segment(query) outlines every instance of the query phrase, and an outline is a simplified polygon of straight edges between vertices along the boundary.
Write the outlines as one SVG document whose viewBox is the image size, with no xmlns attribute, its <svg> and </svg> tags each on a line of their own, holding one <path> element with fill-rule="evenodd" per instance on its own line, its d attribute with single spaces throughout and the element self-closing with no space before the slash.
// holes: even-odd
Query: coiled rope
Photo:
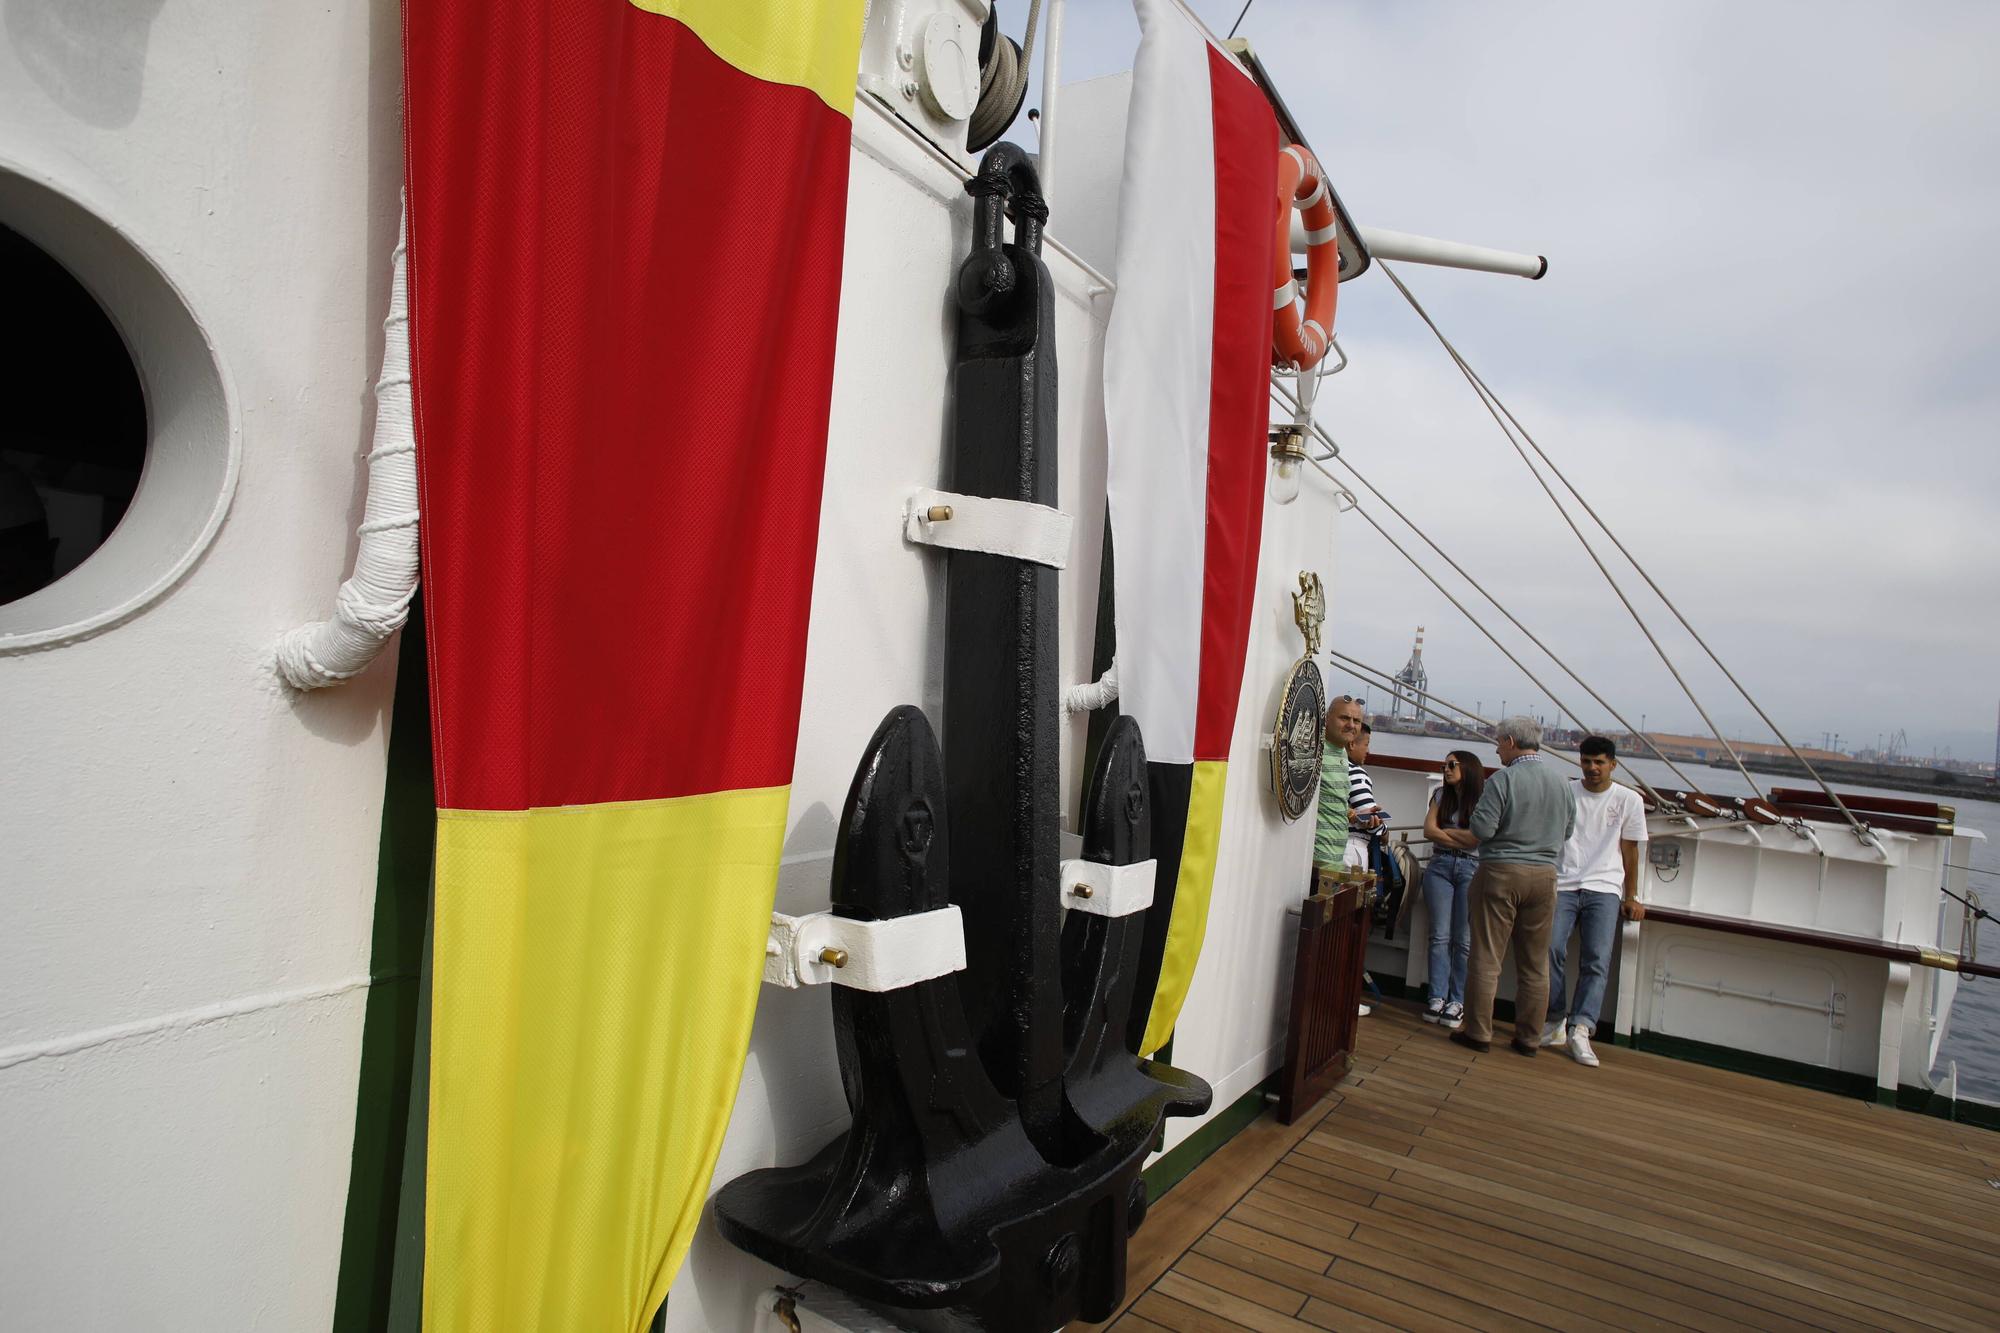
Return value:
<svg viewBox="0 0 2000 1333">
<path fill-rule="evenodd" d="M 1025 96 L 1042 0 L 1030 0 L 1023 42 L 1019 47 L 1011 39 L 997 32 L 991 57 L 982 67 L 980 96 L 968 124 L 968 151 L 978 152 L 997 140 L 1012 123 Z"/>
</svg>

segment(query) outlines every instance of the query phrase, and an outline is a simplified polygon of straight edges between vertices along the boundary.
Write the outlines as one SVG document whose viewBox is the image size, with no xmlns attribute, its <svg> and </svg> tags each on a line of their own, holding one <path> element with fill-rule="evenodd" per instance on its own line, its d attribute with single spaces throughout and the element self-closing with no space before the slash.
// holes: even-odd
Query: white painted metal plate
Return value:
<svg viewBox="0 0 2000 1333">
<path fill-rule="evenodd" d="M 978 28 L 956 13 L 937 13 L 924 22 L 920 51 L 921 89 L 931 109 L 951 121 L 968 120 L 978 102 L 981 77 L 977 59 L 980 39 Z"/>
<path fill-rule="evenodd" d="M 1066 908 L 1109 917 L 1121 917 L 1143 910 L 1152 904 L 1157 871 L 1157 861 L 1152 859 L 1127 865 L 1113 866 L 1079 859 L 1063 861 L 1061 868 L 1062 902 Z"/>
<path fill-rule="evenodd" d="M 963 495 L 927 489 L 915 491 L 905 503 L 904 536 L 912 542 L 952 549 L 989 553 L 1022 559 L 1057 569 L 1066 567 L 1073 525 L 1072 516 L 1052 507 L 1021 501 Z"/>
<path fill-rule="evenodd" d="M 832 982 L 871 992 L 889 991 L 965 968 L 962 916 L 956 905 L 879 921 L 857 920 L 824 912 L 795 917 L 774 911 L 766 949 L 764 981 L 787 989 Z M 822 957 L 829 950 L 845 955 L 838 966 Z"/>
</svg>

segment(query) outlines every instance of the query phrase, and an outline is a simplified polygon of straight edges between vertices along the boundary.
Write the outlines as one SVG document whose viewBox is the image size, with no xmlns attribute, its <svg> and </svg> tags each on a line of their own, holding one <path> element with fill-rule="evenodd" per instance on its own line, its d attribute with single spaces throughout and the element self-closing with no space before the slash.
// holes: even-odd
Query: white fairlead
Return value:
<svg viewBox="0 0 2000 1333">
<path fill-rule="evenodd" d="M 1022 559 L 1060 570 L 1066 566 L 1073 525 L 1072 516 L 1052 507 L 1022 501 L 968 496 L 933 490 L 917 490 L 907 498 L 904 513 L 904 535 L 911 542 L 949 549 L 987 553 Z"/>
<path fill-rule="evenodd" d="M 376 388 L 376 418 L 372 449 L 367 456 L 368 486 L 353 574 L 338 589 L 333 617 L 286 631 L 275 647 L 276 667 L 283 679 L 295 689 L 310 690 L 337 684 L 358 674 L 374 660 L 389 637 L 406 622 L 419 575 L 418 492 L 413 422 L 406 263 L 407 210 L 393 255 L 390 306 L 384 322 L 384 355 Z"/>
<path fill-rule="evenodd" d="M 1083 860 L 1065 860 L 1061 865 L 1062 905 L 1069 909 L 1110 917 L 1122 917 L 1146 909 L 1152 904 L 1158 861 L 1149 859 L 1141 862 L 1115 866 Z"/>
<path fill-rule="evenodd" d="M 870 992 L 887 992 L 964 969 L 966 962 L 962 917 L 956 904 L 939 909 L 876 921 L 852 919 L 822 912 L 796 917 L 774 912 L 767 940 L 763 979 L 767 983 L 789 989 L 831 982 Z"/>
</svg>

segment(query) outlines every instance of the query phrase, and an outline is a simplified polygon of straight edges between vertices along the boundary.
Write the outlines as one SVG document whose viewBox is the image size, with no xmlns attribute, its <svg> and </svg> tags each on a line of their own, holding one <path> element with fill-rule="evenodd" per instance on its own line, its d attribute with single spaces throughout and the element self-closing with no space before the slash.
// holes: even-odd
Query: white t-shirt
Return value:
<svg viewBox="0 0 2000 1333">
<path fill-rule="evenodd" d="M 1643 802 L 1634 789 L 1615 782 L 1600 794 L 1585 790 L 1580 780 L 1572 779 L 1570 784 L 1576 800 L 1575 831 L 1562 848 L 1558 869 L 1558 891 L 1584 890 L 1622 895 L 1625 878 L 1619 842 L 1627 838 L 1642 843 L 1648 839 Z"/>
</svg>

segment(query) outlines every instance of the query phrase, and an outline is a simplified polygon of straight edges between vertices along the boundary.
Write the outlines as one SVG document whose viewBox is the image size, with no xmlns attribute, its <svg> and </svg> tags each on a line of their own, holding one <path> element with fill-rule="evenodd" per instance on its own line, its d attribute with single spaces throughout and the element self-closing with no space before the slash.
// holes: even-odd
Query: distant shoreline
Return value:
<svg viewBox="0 0 2000 1333">
<path fill-rule="evenodd" d="M 1955 797 L 2000 802 L 2000 784 L 1985 776 L 1925 766 L 1878 764 L 1855 760 L 1827 760 L 1814 760 L 1817 775 L 1828 782 L 1910 792 L 1945 800 Z M 1752 772 L 1812 781 L 1812 776 L 1801 761 L 1783 755 L 1743 754 L 1743 766 Z M 1458 737 L 1386 726 L 1387 718 L 1376 717 L 1377 732 L 1384 739 L 1391 735 L 1422 737 L 1430 740 L 1491 745 L 1489 738 L 1462 734 Z M 1736 766 L 1726 757 L 1708 760 L 1677 756 L 1669 749 L 1667 757 L 1685 766 L 1703 765 L 1732 772 Z M 1635 748 L 1628 751 L 1632 738 L 1614 733 L 1613 737 L 1630 757 L 1654 758 Z M 1575 753 L 1575 743 L 1548 737 L 1544 743 L 1549 749 Z"/>
<path fill-rule="evenodd" d="M 1954 796 L 1992 801 L 2000 798 L 2000 787 L 1990 778 L 1955 771 L 1918 766 L 1884 765 L 1855 761 L 1827 761 L 1814 764 L 1820 777 L 1831 783 L 1844 783 L 1913 792 L 1944 799 Z M 1804 765 L 1795 759 L 1758 756 L 1744 758 L 1744 767 L 1758 773 L 1811 779 Z M 1709 767 L 1731 769 L 1735 766 L 1726 759 L 1710 761 Z"/>
</svg>

